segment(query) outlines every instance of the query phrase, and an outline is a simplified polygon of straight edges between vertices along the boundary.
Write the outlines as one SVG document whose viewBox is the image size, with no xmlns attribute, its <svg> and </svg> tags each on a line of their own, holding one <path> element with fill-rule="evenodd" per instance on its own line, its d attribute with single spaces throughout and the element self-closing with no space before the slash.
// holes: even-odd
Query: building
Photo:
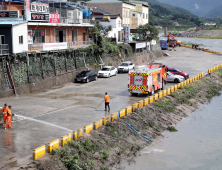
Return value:
<svg viewBox="0 0 222 170">
<path fill-rule="evenodd" d="M 2 3 L 0 13 L 0 35 L 1 39 L 0 44 L 0 54 L 5 54 L 7 50 L 9 54 L 10 53 L 17 53 L 31 51 L 44 51 L 84 47 L 92 43 L 89 33 L 89 28 L 94 26 L 94 22 L 89 18 L 90 14 L 89 9 L 82 9 L 75 5 L 65 2 L 55 2 L 51 1 L 48 3 L 39 3 L 26 1 L 25 6 L 22 0 L 17 2 L 12 2 L 10 1 Z M 10 39 L 5 40 L 9 35 L 9 30 L 11 30 Z"/>
<path fill-rule="evenodd" d="M 123 27 L 128 26 L 130 26 L 130 29 L 136 29 L 139 25 L 143 25 L 149 23 L 149 7 L 147 2 L 145 2 L 141 3 L 140 1 L 126 2 L 121 1 L 107 2 L 102 2 L 97 0 L 93 0 L 86 3 L 89 8 L 94 8 L 96 7 L 103 10 L 108 12 L 112 14 L 113 15 L 121 15 L 119 16 L 123 19 L 122 20 Z"/>
</svg>

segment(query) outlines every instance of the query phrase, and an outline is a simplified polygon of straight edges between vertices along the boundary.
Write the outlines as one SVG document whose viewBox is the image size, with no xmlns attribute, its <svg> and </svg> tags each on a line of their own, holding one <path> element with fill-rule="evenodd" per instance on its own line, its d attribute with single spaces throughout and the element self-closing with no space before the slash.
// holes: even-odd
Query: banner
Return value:
<svg viewBox="0 0 222 170">
<path fill-rule="evenodd" d="M 62 42 L 64 43 L 44 43 L 43 46 L 43 51 L 59 50 L 66 49 L 67 49 L 67 42 Z"/>
<path fill-rule="evenodd" d="M 60 14 L 51 14 L 50 12 L 49 17 L 49 23 L 60 23 Z"/>
<path fill-rule="evenodd" d="M 18 16 L 18 11 L 0 11 L 0 18 L 18 18 L 19 14 Z"/>
<path fill-rule="evenodd" d="M 146 43 L 136 43 L 136 49 L 142 48 L 146 48 Z"/>
<path fill-rule="evenodd" d="M 126 26 L 125 31 L 125 42 L 128 43 L 129 43 L 129 39 L 130 31 L 130 27 L 128 26 Z"/>
</svg>

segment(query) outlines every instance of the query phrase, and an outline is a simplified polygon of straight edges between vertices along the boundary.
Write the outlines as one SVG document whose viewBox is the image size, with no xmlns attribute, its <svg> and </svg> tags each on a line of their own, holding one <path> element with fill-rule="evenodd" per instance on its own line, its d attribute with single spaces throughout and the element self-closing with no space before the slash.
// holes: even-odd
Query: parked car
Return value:
<svg viewBox="0 0 222 170">
<path fill-rule="evenodd" d="M 75 82 L 86 82 L 87 83 L 93 80 L 97 80 L 97 72 L 88 70 L 87 71 L 83 71 L 78 74 L 75 79 Z"/>
<path fill-rule="evenodd" d="M 189 74 L 185 72 L 178 70 L 180 69 L 172 68 L 168 68 L 168 71 L 176 75 L 180 75 L 184 77 L 186 79 L 190 78 L 189 77 Z"/>
<path fill-rule="evenodd" d="M 98 70 L 98 77 L 105 77 L 116 76 L 118 72 L 117 68 L 116 68 L 112 66 L 107 66 L 103 67 L 99 72 Z"/>
<path fill-rule="evenodd" d="M 170 82 L 179 83 L 185 80 L 185 78 L 184 77 L 180 75 L 176 75 L 168 71 L 167 74 L 167 82 Z"/>
<path fill-rule="evenodd" d="M 125 61 L 119 66 L 118 67 L 118 73 L 123 72 L 127 72 L 128 74 L 129 70 L 134 69 L 135 66 L 133 62 L 131 61 Z"/>
</svg>

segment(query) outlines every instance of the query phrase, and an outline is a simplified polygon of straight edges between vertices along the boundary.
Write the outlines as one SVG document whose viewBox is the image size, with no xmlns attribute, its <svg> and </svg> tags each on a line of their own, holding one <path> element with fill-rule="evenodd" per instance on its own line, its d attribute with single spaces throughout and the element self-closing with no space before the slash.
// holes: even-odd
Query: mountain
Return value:
<svg viewBox="0 0 222 170">
<path fill-rule="evenodd" d="M 181 7 L 191 12 L 192 13 L 197 15 L 201 17 L 205 17 L 208 13 L 216 8 L 217 8 L 217 12 L 213 15 L 211 16 L 216 16 L 218 12 L 221 13 L 218 10 L 218 6 L 222 5 L 222 1 L 220 0 L 158 0 L 159 2 L 168 4 L 176 6 Z"/>
<path fill-rule="evenodd" d="M 165 8 L 173 13 L 179 13 L 186 14 L 192 17 L 197 17 L 196 15 L 187 10 L 177 6 L 170 5 L 165 3 L 165 1 L 166 1 L 168 0 L 163 0 L 164 3 L 160 2 L 156 0 L 145 0 L 149 2 L 149 5 L 158 5 Z M 177 1 L 179 0 L 175 0 L 173 1 Z"/>
<path fill-rule="evenodd" d="M 209 18 L 211 18 L 222 17 L 222 3 L 221 5 L 217 7 L 212 10 L 210 10 L 210 11 L 206 13 L 204 17 Z"/>
</svg>

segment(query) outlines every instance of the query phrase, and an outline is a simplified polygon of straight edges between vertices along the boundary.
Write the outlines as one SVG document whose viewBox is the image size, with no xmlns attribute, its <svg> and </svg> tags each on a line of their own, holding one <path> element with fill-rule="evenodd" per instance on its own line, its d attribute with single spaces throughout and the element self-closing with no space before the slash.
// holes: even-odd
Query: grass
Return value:
<svg viewBox="0 0 222 170">
<path fill-rule="evenodd" d="M 171 126 L 166 129 L 170 131 L 170 132 L 174 132 L 178 131 L 175 127 Z"/>
<path fill-rule="evenodd" d="M 155 105 L 158 107 L 162 108 L 164 111 L 169 112 L 174 112 L 176 108 L 174 104 L 172 103 L 170 99 L 162 98 L 162 99 L 156 102 Z"/>
<path fill-rule="evenodd" d="M 105 150 L 104 150 L 100 152 L 103 159 L 106 160 L 109 156 L 108 152 Z"/>
<path fill-rule="evenodd" d="M 196 38 L 200 38 L 211 39 L 222 39 L 222 36 L 196 36 Z"/>
</svg>

